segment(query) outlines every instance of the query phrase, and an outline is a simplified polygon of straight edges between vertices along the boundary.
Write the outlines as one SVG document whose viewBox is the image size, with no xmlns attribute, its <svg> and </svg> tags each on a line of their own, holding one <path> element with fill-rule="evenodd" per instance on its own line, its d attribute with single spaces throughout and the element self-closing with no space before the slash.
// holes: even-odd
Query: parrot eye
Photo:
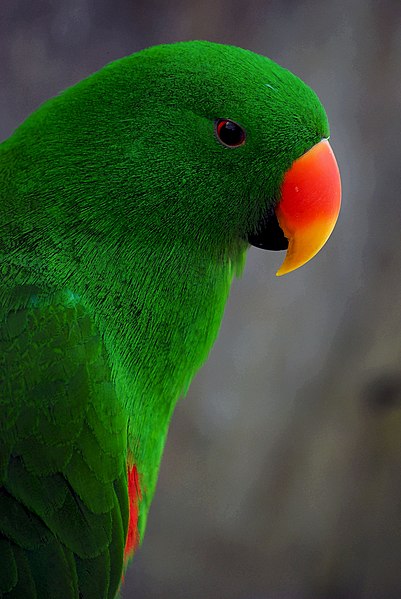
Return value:
<svg viewBox="0 0 401 599">
<path fill-rule="evenodd" d="M 215 124 L 216 135 L 221 143 L 226 146 L 231 147 L 238 147 L 244 144 L 246 136 L 244 129 L 239 125 L 233 121 L 226 119 L 218 119 Z"/>
</svg>

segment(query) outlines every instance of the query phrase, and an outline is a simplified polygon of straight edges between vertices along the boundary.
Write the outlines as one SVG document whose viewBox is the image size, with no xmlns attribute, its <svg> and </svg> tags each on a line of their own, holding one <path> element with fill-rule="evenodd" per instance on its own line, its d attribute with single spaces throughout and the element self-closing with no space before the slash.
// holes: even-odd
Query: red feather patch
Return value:
<svg viewBox="0 0 401 599">
<path fill-rule="evenodd" d="M 141 493 L 139 483 L 138 471 L 135 465 L 131 467 L 128 466 L 128 485 L 129 507 L 129 520 L 128 529 L 124 553 L 124 561 L 127 562 L 132 556 L 139 543 L 138 521 L 139 507 L 139 502 L 141 498 Z"/>
</svg>

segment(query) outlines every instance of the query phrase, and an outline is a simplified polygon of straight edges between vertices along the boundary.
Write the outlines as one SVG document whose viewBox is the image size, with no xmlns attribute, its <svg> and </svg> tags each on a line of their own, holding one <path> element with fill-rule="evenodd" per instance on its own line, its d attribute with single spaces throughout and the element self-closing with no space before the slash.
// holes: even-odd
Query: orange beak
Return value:
<svg viewBox="0 0 401 599">
<path fill-rule="evenodd" d="M 327 140 L 322 140 L 294 162 L 285 175 L 281 190 L 281 199 L 275 210 L 279 225 L 288 241 L 288 248 L 285 260 L 276 274 L 280 276 L 292 271 L 303 265 L 316 255 L 326 242 L 334 228 L 339 213 L 341 202 L 341 182 L 338 166 L 333 152 Z"/>
</svg>

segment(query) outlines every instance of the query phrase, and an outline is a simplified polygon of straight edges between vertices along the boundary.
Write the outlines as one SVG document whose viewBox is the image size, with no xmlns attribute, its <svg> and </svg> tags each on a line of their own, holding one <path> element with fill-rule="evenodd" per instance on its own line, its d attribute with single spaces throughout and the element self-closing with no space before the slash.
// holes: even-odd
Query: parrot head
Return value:
<svg viewBox="0 0 401 599">
<path fill-rule="evenodd" d="M 334 227 L 340 207 L 340 178 L 335 158 L 328 142 L 329 130 L 326 114 L 316 94 L 297 77 L 267 58 L 237 47 L 205 42 L 181 42 L 176 44 L 156 46 L 114 62 L 45 104 L 17 130 L 17 135 L 36 135 L 37 143 L 28 145 L 26 163 L 34 161 L 41 183 L 40 197 L 52 219 L 52 231 L 59 225 L 58 238 L 66 233 L 66 222 L 73 222 L 75 239 L 92 237 L 94 243 L 102 243 L 102 239 L 119 239 L 123 245 L 129 239 L 168 252 L 172 241 L 182 247 L 212 249 L 216 258 L 247 249 L 250 244 L 264 249 L 287 250 L 286 259 L 277 274 L 281 275 L 303 265 L 320 250 Z M 71 250 L 80 253 L 78 242 Z"/>
</svg>

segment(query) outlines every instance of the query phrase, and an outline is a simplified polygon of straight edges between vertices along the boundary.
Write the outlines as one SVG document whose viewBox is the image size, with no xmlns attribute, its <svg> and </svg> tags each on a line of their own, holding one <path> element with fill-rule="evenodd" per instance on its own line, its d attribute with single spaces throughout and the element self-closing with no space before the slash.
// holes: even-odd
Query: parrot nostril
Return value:
<svg viewBox="0 0 401 599">
<path fill-rule="evenodd" d="M 285 236 L 283 231 L 280 227 L 274 209 L 270 209 L 263 218 L 258 225 L 256 231 L 248 235 L 248 242 L 254 246 L 262 249 L 276 251 L 284 250 L 288 249 L 288 240 Z"/>
</svg>

